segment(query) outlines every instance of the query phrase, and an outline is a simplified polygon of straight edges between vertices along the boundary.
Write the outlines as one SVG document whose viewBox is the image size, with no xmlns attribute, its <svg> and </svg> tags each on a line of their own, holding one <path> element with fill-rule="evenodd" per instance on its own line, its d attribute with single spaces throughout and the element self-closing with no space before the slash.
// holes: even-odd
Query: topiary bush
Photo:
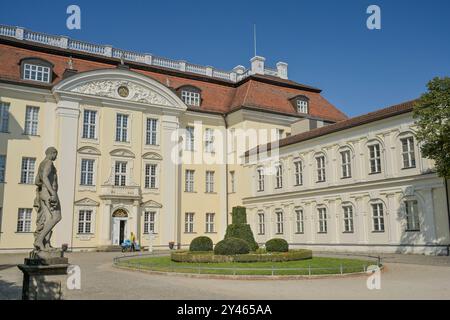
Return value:
<svg viewBox="0 0 450 320">
<path fill-rule="evenodd" d="M 249 245 L 251 251 L 256 251 L 259 247 L 257 243 L 254 238 L 250 225 L 246 224 L 235 224 L 233 223 L 227 227 L 226 233 L 225 235 L 225 239 L 232 238 L 238 238 L 243 240 L 247 242 Z"/>
<path fill-rule="evenodd" d="M 232 208 L 232 224 L 247 224 L 246 213 L 246 208 L 241 206 L 237 206 Z"/>
<path fill-rule="evenodd" d="M 237 238 L 227 238 L 217 243 L 214 249 L 214 254 L 219 255 L 230 255 L 247 254 L 250 252 L 250 248 L 247 242 L 244 240 Z"/>
<path fill-rule="evenodd" d="M 288 242 L 286 240 L 279 238 L 273 238 L 275 239 L 268 240 L 265 245 L 266 251 L 269 252 L 288 252 L 289 248 Z"/>
<path fill-rule="evenodd" d="M 213 241 L 208 237 L 204 236 L 200 236 L 193 239 L 190 244 L 189 250 L 192 251 L 212 251 L 213 249 Z"/>
</svg>

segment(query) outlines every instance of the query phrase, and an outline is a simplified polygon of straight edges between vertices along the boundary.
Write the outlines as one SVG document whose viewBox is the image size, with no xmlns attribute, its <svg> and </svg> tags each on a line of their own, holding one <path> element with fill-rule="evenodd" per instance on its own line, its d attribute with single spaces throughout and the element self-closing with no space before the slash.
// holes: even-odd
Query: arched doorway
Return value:
<svg viewBox="0 0 450 320">
<path fill-rule="evenodd" d="M 123 243 L 128 233 L 128 213 L 126 210 L 122 209 L 117 209 L 113 212 L 112 217 L 113 222 L 112 235 L 112 239 L 113 245 L 119 245 Z"/>
</svg>

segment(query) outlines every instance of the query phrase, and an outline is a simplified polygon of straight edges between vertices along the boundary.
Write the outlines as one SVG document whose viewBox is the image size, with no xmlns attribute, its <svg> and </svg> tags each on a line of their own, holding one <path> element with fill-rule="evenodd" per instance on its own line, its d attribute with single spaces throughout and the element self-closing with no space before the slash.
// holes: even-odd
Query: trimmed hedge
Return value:
<svg viewBox="0 0 450 320">
<path fill-rule="evenodd" d="M 268 252 L 288 252 L 289 248 L 288 242 L 286 240 L 279 238 L 274 238 L 269 240 L 265 243 L 265 247 Z"/>
<path fill-rule="evenodd" d="M 258 245 L 254 238 L 250 225 L 246 224 L 236 224 L 232 224 L 227 226 L 226 234 L 225 235 L 225 239 L 234 238 L 238 238 L 243 240 L 247 242 L 251 251 L 253 251 L 257 250 L 259 246 Z"/>
<path fill-rule="evenodd" d="M 175 262 L 200 263 L 213 263 L 236 262 L 248 263 L 253 262 L 281 262 L 311 259 L 312 257 L 312 250 L 301 249 L 299 250 L 292 250 L 288 252 L 278 253 L 257 254 L 255 253 L 232 255 L 221 255 L 213 254 L 211 251 L 207 252 L 199 252 L 177 251 L 171 252 L 171 260 Z"/>
<path fill-rule="evenodd" d="M 247 224 L 246 213 L 246 207 L 238 206 L 232 208 L 232 224 Z"/>
<path fill-rule="evenodd" d="M 250 248 L 248 243 L 244 240 L 243 239 L 235 238 L 229 237 L 231 238 L 226 238 L 223 240 L 217 243 L 214 249 L 214 253 L 220 255 L 231 255 L 246 254 L 250 252 Z"/>
<path fill-rule="evenodd" d="M 208 237 L 204 236 L 200 236 L 193 239 L 190 244 L 189 250 L 192 251 L 212 251 L 213 249 L 213 241 Z"/>
</svg>

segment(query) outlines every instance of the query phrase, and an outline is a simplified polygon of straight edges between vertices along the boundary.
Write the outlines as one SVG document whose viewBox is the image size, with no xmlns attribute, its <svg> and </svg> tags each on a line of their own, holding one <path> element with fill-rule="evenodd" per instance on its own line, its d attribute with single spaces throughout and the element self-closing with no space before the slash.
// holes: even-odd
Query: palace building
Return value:
<svg viewBox="0 0 450 320">
<path fill-rule="evenodd" d="M 26 251 L 32 248 L 36 215 L 33 205 L 35 194 L 34 176 L 48 146 L 55 146 L 59 153 L 55 164 L 58 171 L 62 219 L 55 229 L 53 246 L 67 244 L 71 250 L 107 250 L 117 246 L 133 232 L 142 246 L 165 249 L 172 243 L 177 247 L 186 247 L 196 236 L 207 235 L 216 243 L 223 238 L 232 208 L 240 204 L 247 207 L 248 218 L 258 243 L 276 237 L 285 238 L 292 246 L 316 248 L 322 250 L 400 252 L 447 254 L 450 242 L 447 182 L 434 173 L 432 161 L 422 157 L 414 133 L 412 101 L 350 119 L 321 95 L 321 89 L 288 80 L 288 64 L 279 61 L 274 68 L 266 67 L 264 57 L 253 57 L 248 68 L 240 65 L 229 71 L 128 51 L 14 27 L 0 25 L 0 252 Z"/>
</svg>

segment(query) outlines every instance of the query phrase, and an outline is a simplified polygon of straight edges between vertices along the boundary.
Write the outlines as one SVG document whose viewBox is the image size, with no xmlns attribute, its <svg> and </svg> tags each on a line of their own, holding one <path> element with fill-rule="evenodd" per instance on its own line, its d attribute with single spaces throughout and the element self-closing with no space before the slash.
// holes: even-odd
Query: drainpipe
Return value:
<svg viewBox="0 0 450 320">
<path fill-rule="evenodd" d="M 229 176 L 228 167 L 228 149 L 226 148 L 225 160 L 226 176 L 226 201 L 226 222 L 227 226 L 225 226 L 225 228 L 228 226 L 229 222 L 228 212 L 229 202 L 228 183 L 228 174 Z M 224 120 L 226 135 L 226 146 L 228 146 L 228 131 L 227 133 L 228 125 L 227 116 L 225 113 L 223 116 Z"/>
<path fill-rule="evenodd" d="M 444 182 L 446 195 L 447 205 L 447 211 L 449 223 L 449 233 L 450 231 L 450 202 L 449 195 L 448 182 L 446 177 L 444 177 Z M 447 250 L 447 256 L 449 256 L 450 254 L 450 245 L 448 245 Z"/>
</svg>

